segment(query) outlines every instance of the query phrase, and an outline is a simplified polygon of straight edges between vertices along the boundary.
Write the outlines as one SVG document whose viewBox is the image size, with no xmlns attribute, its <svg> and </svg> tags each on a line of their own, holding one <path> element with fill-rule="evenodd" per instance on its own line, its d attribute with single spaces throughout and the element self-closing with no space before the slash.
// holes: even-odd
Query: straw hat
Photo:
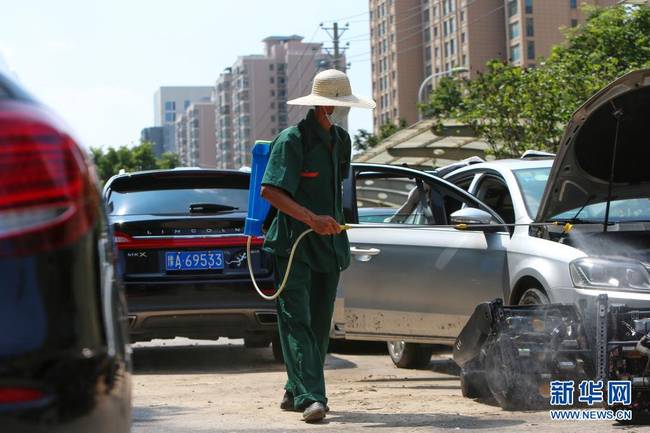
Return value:
<svg viewBox="0 0 650 433">
<path fill-rule="evenodd" d="M 374 101 L 360 98 L 352 94 L 350 83 L 346 74 L 340 71 L 334 69 L 330 69 L 320 72 L 315 76 L 310 94 L 287 102 L 288 105 L 323 106 L 335 106 L 354 107 L 374 109 L 376 105 Z"/>
</svg>

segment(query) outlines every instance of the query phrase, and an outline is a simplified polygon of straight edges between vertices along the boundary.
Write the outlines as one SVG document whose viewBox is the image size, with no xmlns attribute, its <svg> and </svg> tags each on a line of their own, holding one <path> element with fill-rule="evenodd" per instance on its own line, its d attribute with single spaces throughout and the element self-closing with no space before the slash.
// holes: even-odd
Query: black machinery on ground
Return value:
<svg viewBox="0 0 650 433">
<path fill-rule="evenodd" d="M 632 404 L 621 408 L 632 409 L 634 422 L 650 420 L 650 309 L 636 309 L 608 303 L 607 295 L 600 295 L 593 304 L 570 305 L 564 304 L 504 306 L 500 299 L 478 305 L 456 341 L 454 348 L 454 360 L 461 368 L 461 384 L 463 396 L 470 398 L 493 397 L 502 408 L 509 410 L 537 409 L 549 406 L 549 385 L 552 380 L 572 380 L 576 382 L 584 380 L 630 380 L 632 384 Z"/>
</svg>

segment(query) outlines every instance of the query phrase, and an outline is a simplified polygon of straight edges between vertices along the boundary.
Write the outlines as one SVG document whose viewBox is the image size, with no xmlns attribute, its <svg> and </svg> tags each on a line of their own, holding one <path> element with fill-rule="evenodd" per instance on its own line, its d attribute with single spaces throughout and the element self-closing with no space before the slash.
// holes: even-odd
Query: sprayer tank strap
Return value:
<svg viewBox="0 0 650 433">
<path fill-rule="evenodd" d="M 305 119 L 296 127 L 287 128 L 278 135 L 271 145 L 271 154 L 262 183 L 282 189 L 292 196 L 295 201 L 318 215 L 330 215 L 343 225 L 344 221 L 342 205 L 341 183 L 349 168 L 351 153 L 351 142 L 346 130 L 335 126 L 329 131 L 325 131 L 316 120 L 314 111 L 310 110 Z M 311 233 L 305 238 L 296 254 L 296 260 L 306 262 L 315 272 L 327 272 L 345 269 L 350 263 L 349 244 L 346 233 L 342 233 L 336 236 L 321 236 Z M 294 241 L 308 226 L 288 216 L 278 212 L 267 233 L 264 247 L 267 251 L 286 258 Z M 329 145 L 334 141 L 333 152 L 329 151 Z"/>
</svg>

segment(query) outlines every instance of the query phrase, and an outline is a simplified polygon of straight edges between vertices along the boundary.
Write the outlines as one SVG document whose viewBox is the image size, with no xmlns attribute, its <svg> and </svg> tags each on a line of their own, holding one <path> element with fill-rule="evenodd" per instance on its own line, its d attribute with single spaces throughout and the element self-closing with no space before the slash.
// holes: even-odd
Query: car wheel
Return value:
<svg viewBox="0 0 650 433">
<path fill-rule="evenodd" d="M 389 354 L 394 364 L 399 368 L 421 369 L 427 367 L 430 361 L 432 352 L 432 347 L 429 345 L 414 343 L 407 343 L 403 341 L 389 341 L 387 344 Z"/>
<path fill-rule="evenodd" d="M 281 344 L 279 337 L 274 337 L 271 343 L 272 351 L 275 362 L 284 363 L 284 359 Z"/>
<path fill-rule="evenodd" d="M 265 348 L 269 346 L 270 342 L 268 339 L 250 338 L 245 338 L 244 341 L 244 346 L 247 348 Z"/>
<path fill-rule="evenodd" d="M 478 363 L 474 361 L 467 364 L 460 372 L 460 381 L 462 396 L 466 398 L 476 399 L 477 398 L 482 398 L 492 396 L 486 380 L 485 373 Z"/>
<path fill-rule="evenodd" d="M 544 291 L 537 288 L 528 288 L 522 295 L 518 303 L 520 305 L 539 305 L 550 304 L 550 301 L 547 295 Z"/>
<path fill-rule="evenodd" d="M 503 410 L 538 410 L 546 407 L 547 401 L 539 392 L 535 375 L 531 373 L 527 367 L 517 355 L 517 350 L 510 335 L 501 335 L 488 344 L 485 357 L 485 380 L 492 395 L 497 401 Z"/>
</svg>

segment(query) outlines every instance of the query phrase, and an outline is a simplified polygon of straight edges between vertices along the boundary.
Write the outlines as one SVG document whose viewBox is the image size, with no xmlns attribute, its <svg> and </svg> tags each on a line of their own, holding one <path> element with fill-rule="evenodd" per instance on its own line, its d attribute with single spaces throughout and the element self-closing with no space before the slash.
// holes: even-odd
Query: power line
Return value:
<svg viewBox="0 0 650 433">
<path fill-rule="evenodd" d="M 334 22 L 331 28 L 321 26 L 328 34 L 332 39 L 334 55 L 334 69 L 345 70 L 345 65 L 340 64 L 341 55 L 341 51 L 345 52 L 347 47 L 340 48 L 340 38 L 344 32 L 348 30 L 349 26 L 347 24 L 341 30 L 338 25 L 338 22 Z M 287 113 L 291 113 L 296 107 L 294 106 L 290 106 Z M 295 90 L 295 86 L 291 91 Z M 314 76 L 317 72 L 319 71 L 315 71 Z M 329 33 L 331 29 L 332 33 Z M 311 79 L 313 81 L 313 75 Z"/>
<path fill-rule="evenodd" d="M 505 3 L 467 23 L 468 26 L 505 7 Z M 361 37 L 366 36 L 370 36 L 370 32 L 366 32 L 350 36 L 346 41 L 363 40 L 368 40 L 370 39 L 360 39 Z M 396 25 L 418 15 L 423 10 L 421 10 L 402 18 L 394 23 Z M 400 29 L 401 32 L 404 32 L 420 28 L 420 27 L 424 28 L 426 24 L 424 23 L 420 23 L 404 29 Z M 471 0 L 461 8 L 463 9 L 467 9 L 467 7 L 479 0 Z M 418 6 L 407 9 L 406 12 L 423 7 L 419 4 Z"/>
<path fill-rule="evenodd" d="M 362 20 L 358 20 L 346 21 L 346 24 L 355 23 L 368 23 L 369 21 L 368 19 L 364 19 Z"/>
<path fill-rule="evenodd" d="M 505 7 L 505 3 L 470 21 L 462 25 L 470 26 L 475 23 Z M 407 39 L 417 35 L 420 31 L 413 31 L 411 30 L 417 29 L 418 26 L 412 26 L 412 27 L 402 30 L 401 29 L 402 33 L 410 30 L 413 32 L 405 36 L 401 34 L 400 39 Z M 411 51 L 413 49 L 419 48 L 425 45 L 425 42 L 421 42 L 420 44 L 414 45 L 402 50 L 395 51 L 395 54 L 402 54 L 405 52 Z M 352 58 L 360 57 L 364 55 L 371 54 L 373 51 L 369 51 L 349 57 Z M 463 7 L 466 7 L 478 0 L 473 0 L 472 2 Z M 361 60 L 355 60 L 358 61 L 363 61 Z"/>
<path fill-rule="evenodd" d="M 354 18 L 365 15 L 369 14 L 369 11 L 365 11 L 354 15 L 351 15 L 346 17 L 338 18 L 331 20 L 332 21 L 336 21 L 336 22 L 340 21 L 344 21 L 350 18 Z"/>
<path fill-rule="evenodd" d="M 304 81 L 305 85 L 303 85 L 303 91 L 300 93 L 304 93 L 311 83 L 311 82 L 315 76 L 319 71 L 317 69 L 308 80 Z M 300 80 L 296 81 L 296 84 L 293 86 L 288 94 L 292 93 L 298 86 L 298 85 L 302 80 L 305 76 L 305 71 L 304 69 L 301 75 Z M 298 106 L 292 105 L 291 104 L 288 108 L 288 114 L 292 112 Z M 318 52 L 314 52 L 311 57 L 310 62 L 316 55 L 317 54 L 321 54 Z"/>
<path fill-rule="evenodd" d="M 347 23 L 343 28 L 339 29 L 338 22 L 334 22 L 332 28 L 326 27 L 322 27 L 328 34 L 332 39 L 334 55 L 334 69 L 340 70 L 339 60 L 340 52 L 340 39 L 343 34 L 349 29 L 349 25 Z M 345 51 L 346 47 L 342 49 Z M 332 32 L 330 35 L 330 29 Z"/>
<path fill-rule="evenodd" d="M 401 17 L 400 19 L 393 23 L 389 23 L 389 24 L 397 26 L 398 24 L 413 18 L 417 16 L 422 13 L 421 5 L 417 5 L 419 6 L 409 8 L 404 12 L 408 12 L 413 10 L 418 9 L 417 11 L 406 16 Z M 417 31 L 411 35 L 407 36 L 407 38 L 415 35 L 422 31 L 424 25 L 420 22 L 421 23 L 416 24 L 405 29 L 399 29 L 399 32 L 404 33 L 413 30 Z M 366 36 L 370 36 L 370 32 L 366 33 L 361 33 L 353 36 L 357 37 Z M 354 56 L 350 56 L 350 58 L 371 53 L 371 50 Z M 370 37 L 364 39 L 356 39 L 357 41 L 370 40 Z M 348 39 L 345 41 L 350 42 L 356 41 L 355 39 Z"/>
<path fill-rule="evenodd" d="M 400 17 L 400 19 L 392 23 L 389 21 L 387 21 L 388 24 L 397 26 L 399 24 L 407 20 L 414 18 L 422 13 L 421 5 L 417 5 L 419 6 L 412 7 L 403 12 L 407 13 L 411 11 L 416 10 L 416 12 Z M 344 41 L 348 42 L 361 41 L 370 40 L 370 32 L 356 34 Z M 400 29 L 400 32 L 408 31 L 414 29 L 419 29 L 421 32 L 423 24 L 419 23 L 415 25 L 404 29 Z M 350 56 L 351 58 L 355 56 Z"/>
</svg>

